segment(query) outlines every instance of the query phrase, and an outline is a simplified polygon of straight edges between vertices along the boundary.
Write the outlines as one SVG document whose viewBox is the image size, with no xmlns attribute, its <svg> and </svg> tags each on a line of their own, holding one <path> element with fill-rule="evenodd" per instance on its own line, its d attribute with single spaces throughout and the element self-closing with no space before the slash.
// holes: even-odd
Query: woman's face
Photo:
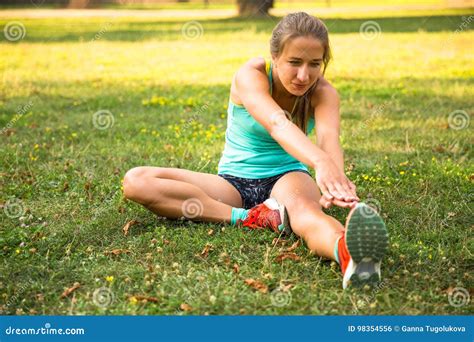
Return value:
<svg viewBox="0 0 474 342">
<path fill-rule="evenodd" d="M 320 77 L 322 68 L 324 49 L 320 41 L 312 37 L 298 37 L 287 41 L 282 52 L 277 56 L 272 58 L 274 65 L 277 69 L 278 78 L 285 89 L 292 95 L 300 96 L 304 94 L 316 81 Z"/>
</svg>

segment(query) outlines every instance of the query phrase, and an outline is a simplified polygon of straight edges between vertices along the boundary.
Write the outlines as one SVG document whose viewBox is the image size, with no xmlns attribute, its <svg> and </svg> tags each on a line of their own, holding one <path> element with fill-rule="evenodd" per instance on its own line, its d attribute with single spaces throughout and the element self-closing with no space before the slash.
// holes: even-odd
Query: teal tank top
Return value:
<svg viewBox="0 0 474 342">
<path fill-rule="evenodd" d="M 299 161 L 289 154 L 275 141 L 264 127 L 254 119 L 248 111 L 242 106 L 234 104 L 229 97 L 227 125 L 224 150 L 218 166 L 218 174 L 226 174 L 238 177 L 256 179 L 271 177 L 292 170 L 308 170 L 307 166 Z M 267 65 L 267 73 L 269 78 L 270 90 L 270 95 L 272 92 L 272 66 L 270 62 L 269 68 Z M 315 125 L 314 118 L 309 119 L 306 135 L 308 135 L 313 130 Z"/>
</svg>

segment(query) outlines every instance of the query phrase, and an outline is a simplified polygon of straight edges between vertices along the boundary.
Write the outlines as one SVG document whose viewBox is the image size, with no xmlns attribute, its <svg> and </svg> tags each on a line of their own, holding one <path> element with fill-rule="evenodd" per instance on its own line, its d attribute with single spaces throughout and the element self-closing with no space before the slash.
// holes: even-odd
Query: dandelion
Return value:
<svg viewBox="0 0 474 342">
<path fill-rule="evenodd" d="M 416 176 L 417 174 L 416 173 L 412 173 L 412 176 Z"/>
<path fill-rule="evenodd" d="M 107 276 L 106 279 L 107 282 L 112 283 L 114 280 L 114 276 Z"/>
<path fill-rule="evenodd" d="M 37 144 L 35 144 L 34 147 L 35 150 L 39 149 L 39 145 Z"/>
<path fill-rule="evenodd" d="M 405 173 L 405 171 L 400 171 L 399 173 L 400 175 L 404 175 Z"/>
<path fill-rule="evenodd" d="M 129 299 L 130 304 L 135 305 L 139 302 L 138 301 L 136 297 L 135 296 L 131 296 Z"/>
</svg>

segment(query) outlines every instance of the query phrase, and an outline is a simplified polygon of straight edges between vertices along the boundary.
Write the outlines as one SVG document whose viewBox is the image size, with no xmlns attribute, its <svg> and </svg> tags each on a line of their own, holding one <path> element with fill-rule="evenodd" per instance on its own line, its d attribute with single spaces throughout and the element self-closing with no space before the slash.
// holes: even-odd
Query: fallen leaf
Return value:
<svg viewBox="0 0 474 342">
<path fill-rule="evenodd" d="M 180 306 L 180 309 L 184 311 L 188 311 L 187 312 L 194 310 L 193 309 L 190 305 L 186 303 L 182 303 Z"/>
<path fill-rule="evenodd" d="M 125 213 L 126 209 L 122 206 L 121 205 L 118 209 L 118 212 L 122 214 Z"/>
<path fill-rule="evenodd" d="M 239 265 L 236 263 L 234 263 L 233 268 L 234 273 L 239 273 L 240 269 Z"/>
<path fill-rule="evenodd" d="M 284 251 L 288 252 L 291 252 L 295 250 L 300 244 L 300 240 L 298 240 L 289 247 Z"/>
<path fill-rule="evenodd" d="M 282 246 L 286 245 L 287 241 L 288 240 L 281 239 L 276 237 L 276 238 L 273 239 L 272 244 L 274 246 L 278 245 Z"/>
<path fill-rule="evenodd" d="M 158 298 L 149 296 L 141 295 L 131 295 L 133 296 L 129 296 L 129 299 L 133 297 L 134 298 L 138 301 L 144 301 L 145 303 L 148 302 L 157 303 L 159 301 Z"/>
<path fill-rule="evenodd" d="M 72 287 L 71 287 L 67 289 L 62 293 L 61 298 L 64 298 L 68 296 L 73 292 L 80 287 L 80 283 L 76 282 L 75 282 Z"/>
<path fill-rule="evenodd" d="M 245 279 L 245 283 L 256 290 L 262 293 L 268 293 L 268 286 L 261 282 L 260 281 L 249 278 L 250 279 Z"/>
<path fill-rule="evenodd" d="M 289 259 L 297 261 L 301 259 L 296 253 L 290 252 L 285 252 L 276 257 L 276 262 L 281 262 L 286 259 Z"/>
<path fill-rule="evenodd" d="M 69 189 L 69 185 L 68 182 L 66 182 L 63 184 L 63 188 L 62 191 L 64 192 L 68 190 Z"/>
<path fill-rule="evenodd" d="M 165 239 L 163 239 L 163 244 L 169 245 L 168 244 L 171 242 L 169 240 Z"/>
<path fill-rule="evenodd" d="M 202 251 L 200 255 L 201 257 L 206 258 L 208 257 L 209 251 L 213 250 L 213 245 L 208 243 L 207 243 Z"/>
<path fill-rule="evenodd" d="M 104 252 L 105 255 L 112 255 L 117 256 L 121 254 L 126 254 L 131 252 L 130 250 L 122 249 L 112 249 L 114 250 Z"/>
<path fill-rule="evenodd" d="M 210 237 L 212 235 L 214 234 L 214 230 L 213 229 L 209 229 L 207 233 Z"/>
<path fill-rule="evenodd" d="M 10 136 L 16 133 L 16 129 L 12 129 L 10 128 L 5 131 L 6 136 Z"/>
<path fill-rule="evenodd" d="M 129 235 L 128 234 L 128 232 L 131 226 L 135 225 L 139 223 L 137 220 L 132 220 L 128 222 L 127 222 L 123 228 L 124 229 L 122 229 L 125 236 Z"/>
<path fill-rule="evenodd" d="M 231 261 L 230 257 L 226 252 L 222 252 L 224 253 L 221 253 L 219 257 L 222 262 L 226 265 L 230 265 Z"/>
<path fill-rule="evenodd" d="M 290 284 L 282 286 L 280 288 L 281 291 L 286 292 L 291 289 L 294 285 L 293 284 Z"/>
</svg>

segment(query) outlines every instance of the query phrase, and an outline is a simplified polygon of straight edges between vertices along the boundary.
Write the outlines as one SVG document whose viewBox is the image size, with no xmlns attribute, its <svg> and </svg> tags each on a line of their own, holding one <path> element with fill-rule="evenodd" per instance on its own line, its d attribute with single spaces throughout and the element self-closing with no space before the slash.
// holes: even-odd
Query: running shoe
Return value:
<svg viewBox="0 0 474 342">
<path fill-rule="evenodd" d="M 350 284 L 358 287 L 366 285 L 375 286 L 381 279 L 381 261 L 388 249 L 388 233 L 384 221 L 376 211 L 365 203 L 358 203 L 350 212 L 346 221 L 345 242 L 350 258 L 348 264 L 343 266 L 343 288 L 345 289 Z"/>
<path fill-rule="evenodd" d="M 270 198 L 258 205 L 257 205 L 249 210 L 247 218 L 242 221 L 242 225 L 251 229 L 265 229 L 269 228 L 278 234 L 282 233 L 289 234 L 292 232 L 289 224 L 288 215 L 285 207 L 277 202 L 275 198 Z"/>
</svg>

